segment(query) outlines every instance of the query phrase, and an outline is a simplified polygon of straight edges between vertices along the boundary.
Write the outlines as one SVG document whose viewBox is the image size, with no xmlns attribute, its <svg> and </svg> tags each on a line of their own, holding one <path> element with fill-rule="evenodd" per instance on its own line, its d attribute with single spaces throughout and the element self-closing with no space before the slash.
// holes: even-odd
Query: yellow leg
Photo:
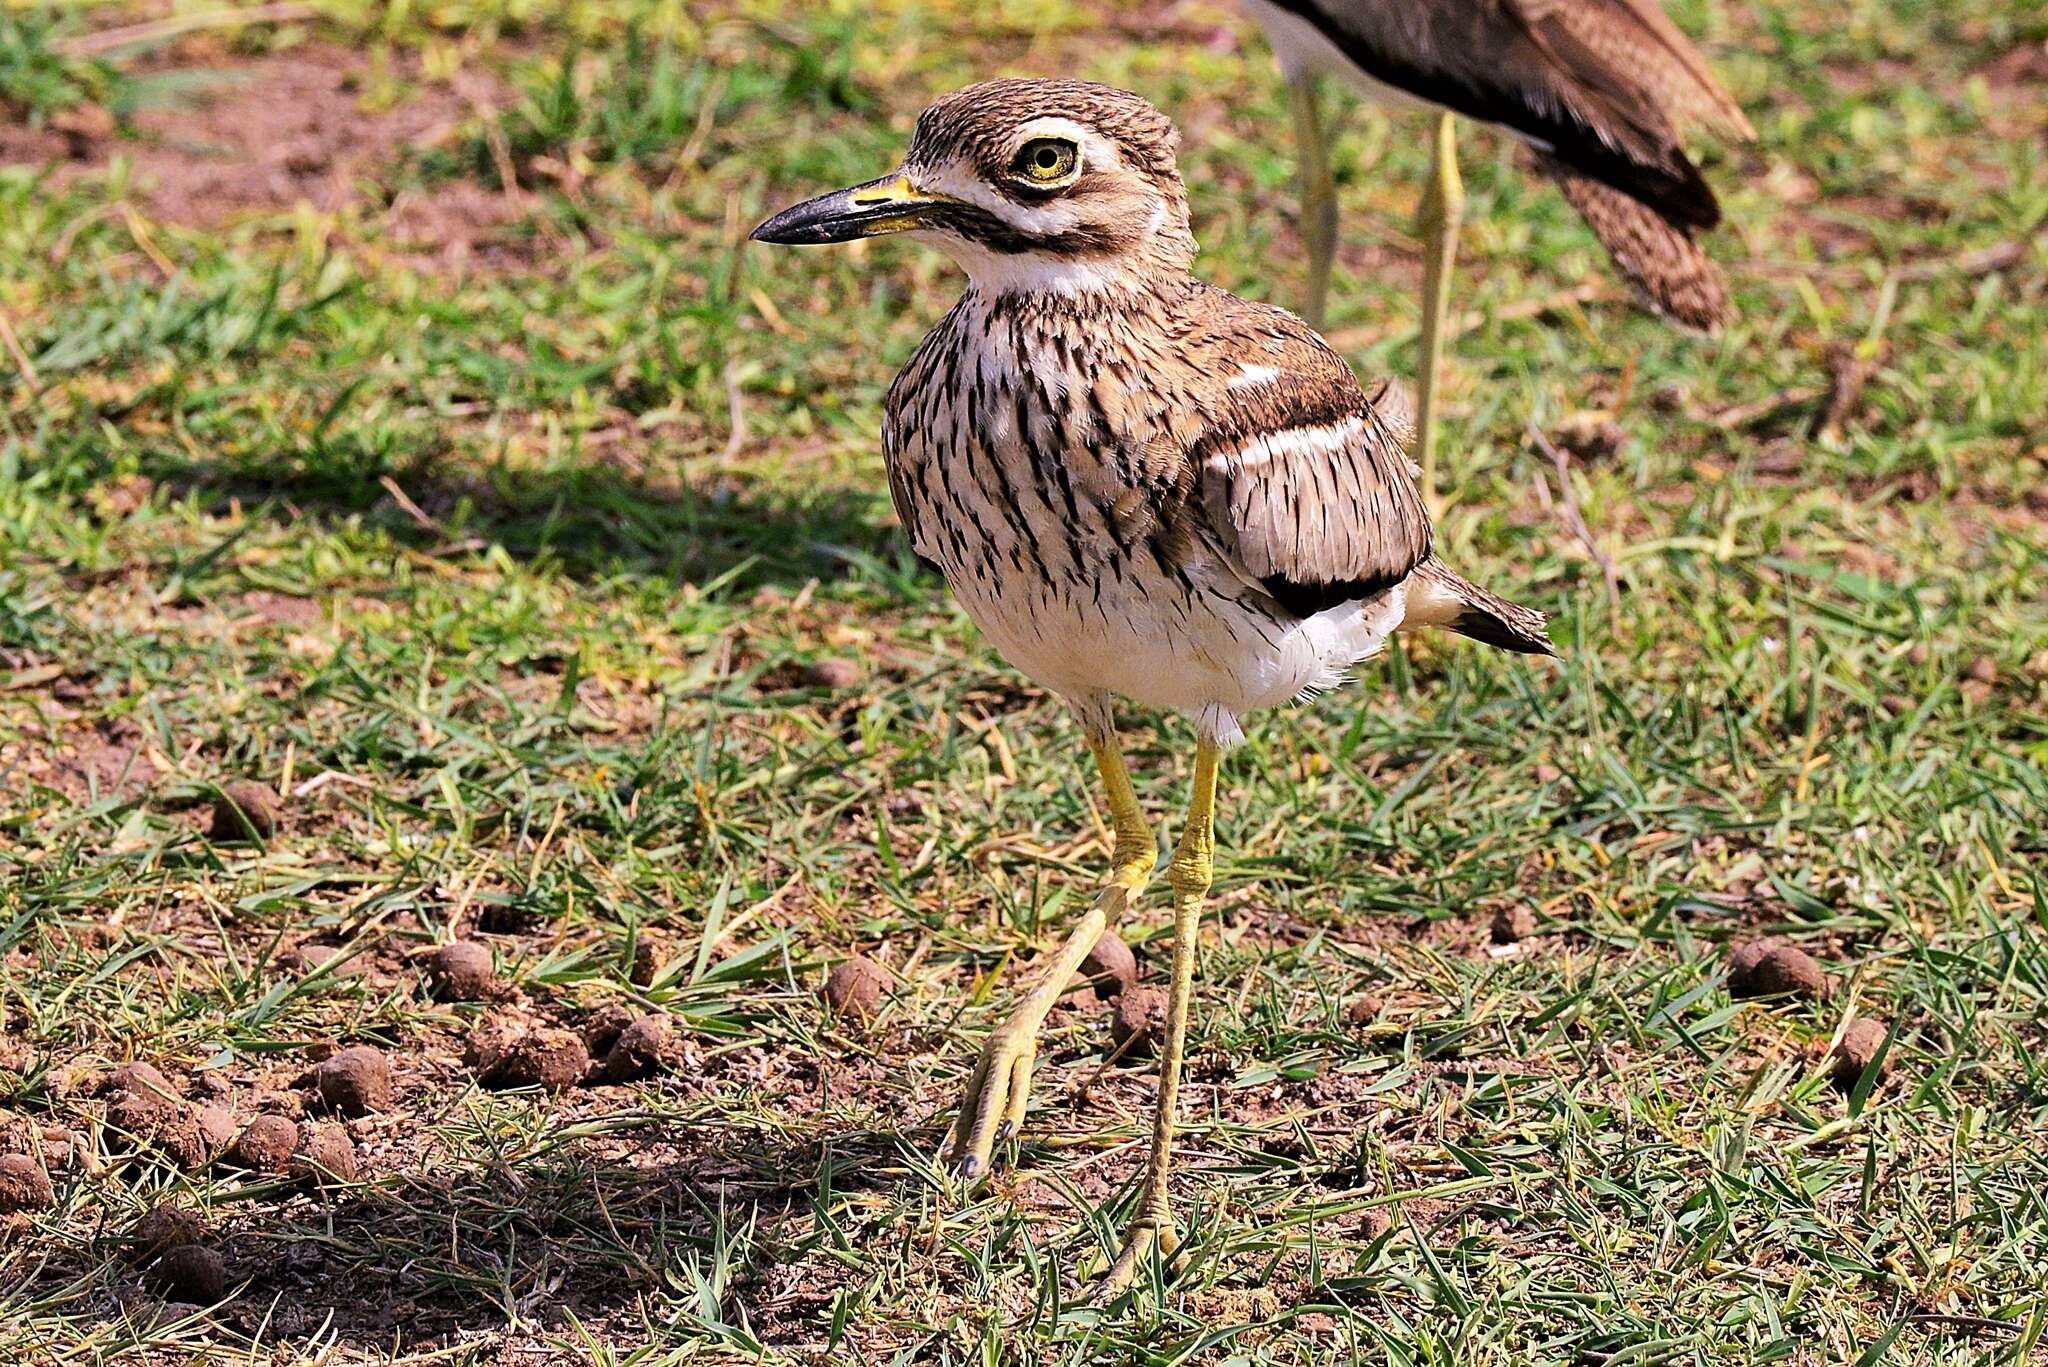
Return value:
<svg viewBox="0 0 2048 1367">
<path fill-rule="evenodd" d="M 1418 225 L 1424 237 L 1426 250 L 1421 344 L 1419 362 L 1418 458 L 1422 472 L 1422 491 L 1433 512 L 1437 509 L 1439 494 L 1436 478 L 1436 449 L 1440 419 L 1441 374 L 1449 292 L 1465 198 L 1457 162 L 1453 115 L 1442 113 L 1435 128 L 1433 168 L 1418 215 Z"/>
<path fill-rule="evenodd" d="M 964 1177 L 975 1177 L 988 1170 L 992 1148 L 1019 1130 L 1026 1112 L 1039 1032 L 1047 1015 L 1066 990 L 1081 962 L 1107 928 L 1116 923 L 1148 880 L 1157 859 L 1157 845 L 1136 798 L 1113 732 L 1090 734 L 1088 742 L 1106 789 L 1116 838 L 1113 874 L 1012 1015 L 989 1036 L 963 1099 L 949 1143 L 953 1160 Z"/>
<path fill-rule="evenodd" d="M 1328 291 L 1337 237 L 1337 202 L 1329 165 L 1328 151 L 1314 78 L 1306 75 L 1290 80 L 1289 92 L 1297 144 L 1300 203 L 1299 231 L 1308 254 L 1308 283 L 1302 314 L 1311 327 L 1320 330 L 1325 324 Z"/>
<path fill-rule="evenodd" d="M 1112 1298 L 1127 1289 L 1154 1249 L 1170 1259 L 1181 1242 L 1172 1222 L 1167 1183 L 1201 912 L 1213 875 L 1213 826 L 1219 747 L 1205 739 L 1199 747 L 1187 822 L 1168 872 L 1175 902 L 1172 974 L 1169 994 L 1166 1039 L 1162 1048 L 1154 1133 L 1144 1190 L 1124 1247 L 1097 1290 L 1098 1299 Z"/>
</svg>

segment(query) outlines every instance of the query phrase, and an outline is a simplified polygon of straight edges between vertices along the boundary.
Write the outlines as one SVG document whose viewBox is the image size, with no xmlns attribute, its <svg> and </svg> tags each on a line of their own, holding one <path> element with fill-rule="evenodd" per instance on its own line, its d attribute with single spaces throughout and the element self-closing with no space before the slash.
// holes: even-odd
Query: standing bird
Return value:
<svg viewBox="0 0 2048 1367">
<path fill-rule="evenodd" d="M 1404 449 L 1410 422 L 1396 386 L 1363 391 L 1344 361 L 1296 317 L 1191 279 L 1194 252 L 1173 124 L 1137 95 L 1068 80 L 1000 80 L 944 96 L 920 116 L 905 164 L 879 179 L 792 206 L 755 228 L 756 241 L 816 245 L 904 232 L 946 251 L 967 273 L 970 288 L 918 348 L 886 395 L 883 440 L 893 502 L 917 552 L 941 570 L 965 610 L 1015 667 L 1064 699 L 1080 717 L 1114 817 L 1114 869 L 1094 902 L 979 1058 L 950 1139 L 953 1161 L 972 1178 L 1024 1120 L 1040 1027 L 1089 950 L 1146 885 L 1158 852 L 1119 751 L 1112 714 L 1116 699 L 1188 714 L 1199 736 L 1189 814 L 1167 874 L 1175 902 L 1172 971 L 1154 1134 L 1141 1208 L 1103 1289 L 1120 1291 L 1154 1249 L 1169 1258 L 1176 1247 L 1166 1183 L 1201 906 L 1210 883 L 1217 766 L 1245 714 L 1331 688 L 1398 629 L 1442 626 L 1510 651 L 1552 654 L 1541 616 L 1464 581 L 1432 553 L 1430 521 Z"/>
<path fill-rule="evenodd" d="M 1731 140 L 1750 140 L 1754 130 L 1694 47 L 1652 0 L 1241 0 L 1264 29 L 1288 82 L 1302 165 L 1302 233 L 1311 261 L 1306 316 L 1321 327 L 1336 239 L 1336 202 L 1312 82 L 1318 73 L 1336 75 L 1374 99 L 1399 107 L 1436 111 L 1433 170 L 1417 218 L 1426 241 L 1420 373 L 1420 452 L 1424 488 L 1434 496 L 1440 373 L 1450 278 L 1464 199 L 1456 158 L 1453 113 L 1503 127 L 1534 149 L 1539 164 L 1589 225 L 1645 307 L 1686 329 L 1713 333 L 1732 313 L 1723 280 L 1696 240 L 1721 219 L 1717 199 L 1682 146 L 1681 137 L 1694 124 Z"/>
</svg>

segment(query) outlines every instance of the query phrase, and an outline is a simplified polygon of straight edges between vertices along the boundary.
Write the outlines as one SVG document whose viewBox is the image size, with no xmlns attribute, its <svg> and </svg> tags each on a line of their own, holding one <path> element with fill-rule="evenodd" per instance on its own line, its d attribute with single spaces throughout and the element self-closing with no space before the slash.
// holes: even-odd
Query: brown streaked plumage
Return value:
<svg viewBox="0 0 2048 1367">
<path fill-rule="evenodd" d="M 1688 330 L 1713 333 L 1731 316 L 1732 309 L 1722 275 L 1690 231 L 1665 219 L 1653 208 L 1606 183 L 1580 173 L 1548 156 L 1538 155 L 1538 162 L 1599 240 L 1642 307 Z"/>
<path fill-rule="evenodd" d="M 1077 81 L 998 81 L 947 96 L 925 114 L 899 172 L 782 211 L 755 229 L 759 240 L 805 244 L 908 231 L 950 253 L 967 271 L 970 286 L 898 375 L 885 398 L 883 437 L 892 498 L 916 551 L 942 572 L 966 611 L 1015 667 L 1066 699 L 1084 721 L 1117 832 L 1114 873 L 1012 1016 L 989 1037 L 955 1124 L 951 1149 L 962 1172 L 978 1176 L 1026 1116 L 1038 1029 L 1089 948 L 1144 887 L 1158 853 L 1115 744 L 1113 710 L 1119 700 L 1186 712 L 1200 736 L 1189 817 L 1167 874 L 1176 900 L 1173 969 L 1153 1144 L 1142 1205 L 1104 1288 L 1127 1287 L 1144 1258 L 1175 1252 L 1166 1181 L 1201 905 L 1210 881 L 1217 762 L 1247 713 L 1333 687 L 1397 630 L 1439 625 L 1511 651 L 1551 654 L 1541 615 L 1471 585 L 1433 554 L 1428 514 L 1405 450 L 1412 429 L 1398 385 L 1362 390 L 1344 362 L 1297 317 L 1197 282 L 1172 125 L 1134 94 Z"/>
</svg>

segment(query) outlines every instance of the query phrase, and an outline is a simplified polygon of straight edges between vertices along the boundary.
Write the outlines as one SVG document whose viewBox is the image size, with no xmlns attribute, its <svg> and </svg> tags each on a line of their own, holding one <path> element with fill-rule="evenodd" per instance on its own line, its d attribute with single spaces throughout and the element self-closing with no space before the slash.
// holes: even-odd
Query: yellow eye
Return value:
<svg viewBox="0 0 2048 1367">
<path fill-rule="evenodd" d="M 1064 139 L 1047 137 L 1033 139 L 1025 143 L 1014 159 L 1012 169 L 1014 174 L 1027 181 L 1040 184 L 1051 184 L 1064 180 L 1072 174 L 1078 161 L 1078 148 L 1074 143 Z"/>
</svg>

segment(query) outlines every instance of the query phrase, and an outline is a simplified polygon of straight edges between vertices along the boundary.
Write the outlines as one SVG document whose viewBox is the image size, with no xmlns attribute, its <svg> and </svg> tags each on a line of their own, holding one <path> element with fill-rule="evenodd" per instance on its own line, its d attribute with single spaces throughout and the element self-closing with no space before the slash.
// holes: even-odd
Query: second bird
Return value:
<svg viewBox="0 0 2048 1367">
<path fill-rule="evenodd" d="M 1432 173 L 1419 216 L 1426 248 L 1418 445 L 1426 489 L 1433 491 L 1440 369 L 1451 268 L 1463 202 L 1452 124 L 1453 113 L 1505 128 L 1533 149 L 1540 165 L 1588 224 L 1645 306 L 1685 328 L 1711 333 L 1731 314 L 1725 285 L 1696 238 L 1719 222 L 1720 206 L 1681 142 L 1693 127 L 1738 141 L 1754 137 L 1750 125 L 1698 51 L 1652 0 L 1240 0 L 1265 30 L 1289 83 L 1303 168 L 1303 237 L 1311 258 L 1306 317 L 1321 326 L 1336 238 L 1336 206 L 1312 80 L 1329 73 L 1382 103 L 1436 112 Z"/>
</svg>

